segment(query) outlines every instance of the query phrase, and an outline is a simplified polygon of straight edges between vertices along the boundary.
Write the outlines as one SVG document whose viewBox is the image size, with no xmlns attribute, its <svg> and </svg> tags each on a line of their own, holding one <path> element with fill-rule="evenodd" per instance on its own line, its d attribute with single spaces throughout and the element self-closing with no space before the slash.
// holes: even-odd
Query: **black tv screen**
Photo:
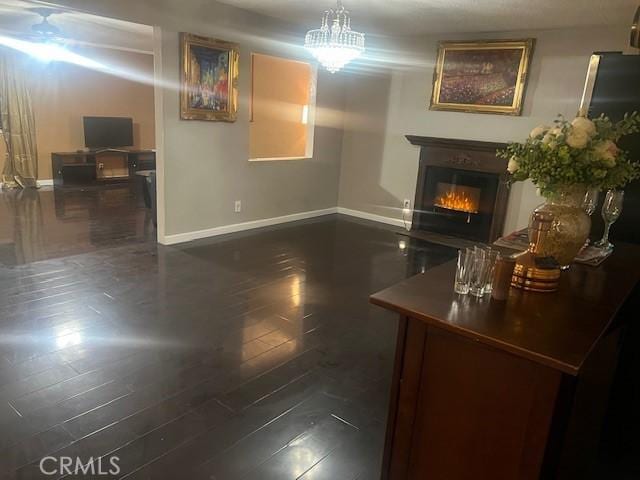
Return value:
<svg viewBox="0 0 640 480">
<path fill-rule="evenodd" d="M 111 148 L 133 146 L 133 123 L 131 118 L 117 117 L 83 117 L 84 132 L 85 140 L 85 146 L 89 148 Z"/>
</svg>

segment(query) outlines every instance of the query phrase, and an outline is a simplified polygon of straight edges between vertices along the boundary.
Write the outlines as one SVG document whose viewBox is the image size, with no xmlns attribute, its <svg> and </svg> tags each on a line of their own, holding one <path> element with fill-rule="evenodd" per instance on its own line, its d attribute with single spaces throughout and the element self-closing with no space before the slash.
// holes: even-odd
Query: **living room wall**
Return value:
<svg viewBox="0 0 640 480">
<path fill-rule="evenodd" d="M 74 151 L 84 148 L 82 116 L 113 116 L 132 117 L 134 124 L 134 143 L 136 148 L 155 149 L 154 94 L 153 85 L 134 81 L 67 63 L 45 63 L 23 56 L 22 61 L 27 72 L 36 122 L 36 136 L 38 151 L 38 180 L 52 180 L 51 152 L 62 151 Z M 73 52 L 96 61 L 128 70 L 134 69 L 149 80 L 153 79 L 153 56 L 149 54 L 84 47 L 74 47 Z M 5 157 L 5 143 L 0 141 L 0 159 Z"/>
<path fill-rule="evenodd" d="M 504 142 L 524 139 L 533 127 L 542 123 L 549 124 L 559 113 L 569 118 L 575 115 L 579 107 L 590 56 L 595 51 L 621 51 L 628 43 L 628 28 L 611 28 L 510 32 L 396 39 L 389 56 L 396 63 L 390 70 L 370 69 L 348 78 L 345 124 L 340 179 L 339 206 L 397 220 L 401 218 L 403 199 L 414 200 L 417 175 L 419 150 L 405 139 L 405 134 L 451 138 Z M 522 116 L 511 116 L 433 111 L 428 110 L 438 40 L 474 40 L 484 38 L 532 38 L 537 38 Z M 519 183 L 512 186 L 505 228 L 506 233 L 527 225 L 530 211 L 542 201 L 531 183 Z"/>
<path fill-rule="evenodd" d="M 211 1 L 191 0 L 180 2 L 111 0 L 57 0 L 61 4 L 87 12 L 160 27 L 162 90 L 160 94 L 165 158 L 162 190 L 166 206 L 164 231 L 168 243 L 224 232 L 226 227 L 257 220 L 340 207 L 382 216 L 398 222 L 403 198 L 414 199 L 419 151 L 403 138 L 408 134 L 492 141 L 522 140 L 535 125 L 551 121 L 559 113 L 570 117 L 577 111 L 590 55 L 593 51 L 622 50 L 627 40 L 627 27 L 528 31 L 423 37 L 368 37 L 369 62 L 359 62 L 346 72 L 332 76 L 321 70 L 318 83 L 314 158 L 308 160 L 249 163 L 249 134 L 250 52 L 309 60 L 300 45 L 305 28 Z M 521 117 L 431 111 L 427 108 L 438 39 L 537 38 L 523 112 Z M 237 123 L 227 124 L 179 120 L 179 34 L 181 30 L 240 43 L 240 109 Z M 505 231 L 526 225 L 530 209 L 540 202 L 531 184 L 513 185 Z M 234 200 L 242 200 L 242 213 L 233 213 Z M 381 51 L 385 62 L 378 60 Z"/>
<path fill-rule="evenodd" d="M 207 0 L 160 1 L 152 0 L 114 0 L 107 2 L 99 0 L 57 0 L 60 4 L 86 12 L 160 27 L 162 87 L 161 98 L 164 150 L 164 184 L 158 187 L 164 192 L 165 218 L 159 220 L 160 241 L 170 243 L 219 233 L 229 225 L 332 208 L 337 204 L 342 138 L 343 83 L 340 77 L 321 72 L 318 80 L 314 158 L 303 160 L 263 162 L 249 162 L 249 130 L 250 52 L 309 60 L 308 55 L 300 45 L 304 37 L 304 29 L 267 17 Z M 182 121 L 179 117 L 179 32 L 187 32 L 235 42 L 240 45 L 239 111 L 236 123 Z M 242 212 L 234 213 L 234 200 L 242 200 Z"/>
</svg>

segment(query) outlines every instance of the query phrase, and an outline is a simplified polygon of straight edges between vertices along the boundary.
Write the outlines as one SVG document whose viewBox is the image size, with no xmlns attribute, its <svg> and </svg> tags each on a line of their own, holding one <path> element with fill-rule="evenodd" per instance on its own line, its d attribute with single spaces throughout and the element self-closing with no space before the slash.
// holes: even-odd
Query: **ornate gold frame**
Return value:
<svg viewBox="0 0 640 480">
<path fill-rule="evenodd" d="M 630 46 L 640 49 L 640 6 L 636 11 L 631 29 L 630 38 Z"/>
<path fill-rule="evenodd" d="M 489 113 L 509 115 L 521 115 L 524 96 L 530 62 L 534 47 L 535 39 L 526 39 L 522 40 L 489 40 L 466 42 L 439 42 L 437 61 L 433 81 L 433 89 L 429 109 L 434 110 L 439 110 L 478 113 Z M 521 58 L 513 104 L 508 106 L 475 105 L 451 103 L 443 103 L 439 100 L 443 71 L 443 67 L 447 51 L 454 50 L 495 50 L 498 49 L 522 49 L 523 53 Z"/>
<path fill-rule="evenodd" d="M 181 32 L 180 36 L 181 50 L 180 107 L 180 117 L 184 120 L 195 120 L 218 121 L 232 122 L 236 121 L 238 106 L 238 85 L 239 63 L 239 47 L 237 44 Z M 189 107 L 188 94 L 188 80 L 191 74 L 191 66 L 189 60 L 189 52 L 192 45 L 207 47 L 218 50 L 229 50 L 229 73 L 228 77 L 229 99 L 228 110 L 224 112 L 217 112 L 209 110 Z"/>
</svg>

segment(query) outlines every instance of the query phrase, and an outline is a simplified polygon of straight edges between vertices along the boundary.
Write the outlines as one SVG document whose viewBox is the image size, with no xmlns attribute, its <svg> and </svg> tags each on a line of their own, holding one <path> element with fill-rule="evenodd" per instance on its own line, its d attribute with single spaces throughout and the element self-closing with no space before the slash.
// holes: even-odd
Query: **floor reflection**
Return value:
<svg viewBox="0 0 640 480">
<path fill-rule="evenodd" d="M 379 478 L 388 398 L 395 346 L 396 316 L 368 303 L 368 294 L 455 256 L 455 250 L 432 245 L 419 246 L 408 240 L 401 249 L 396 232 L 336 215 L 168 247 L 149 242 L 99 249 L 103 245 L 117 244 L 116 238 L 144 240 L 147 225 L 142 207 L 127 205 L 121 192 L 100 191 L 81 198 L 74 193 L 55 199 L 56 192 L 36 192 L 29 210 L 40 208 L 41 217 L 19 213 L 13 196 L 3 197 L 3 217 L 11 220 L 9 228 L 2 223 L 2 238 L 16 260 L 16 218 L 29 218 L 41 236 L 43 255 L 51 254 L 51 244 L 76 241 L 95 250 L 89 253 L 0 270 L 0 472 L 15 472 L 15 478 L 40 478 L 37 461 L 47 454 L 99 456 L 107 452 L 120 457 L 123 474 L 132 478 L 249 480 L 321 479 L 360 480 Z M 126 216 L 132 210 L 126 227 L 98 220 Z"/>
<path fill-rule="evenodd" d="M 3 192 L 0 196 L 2 208 L 0 215 L 2 219 L 0 223 L 0 261 L 2 261 L 5 253 L 5 239 L 4 232 L 5 228 L 12 230 L 12 235 L 7 235 L 8 241 L 12 236 L 13 254 L 8 263 L 21 264 L 46 258 L 43 239 L 43 217 L 40 193 L 33 189 L 17 189 Z"/>
<path fill-rule="evenodd" d="M 56 258 L 134 242 L 155 241 L 155 235 L 150 212 L 142 203 L 141 194 L 135 184 L 121 184 L 81 188 L 52 189 L 54 188 L 0 190 L 0 265 L 11 266 L 34 262 L 51 258 Z"/>
</svg>

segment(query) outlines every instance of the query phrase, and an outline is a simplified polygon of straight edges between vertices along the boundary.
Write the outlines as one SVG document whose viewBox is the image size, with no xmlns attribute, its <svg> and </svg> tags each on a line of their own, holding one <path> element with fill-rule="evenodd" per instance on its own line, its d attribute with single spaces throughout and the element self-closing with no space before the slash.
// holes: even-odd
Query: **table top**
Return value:
<svg viewBox="0 0 640 480">
<path fill-rule="evenodd" d="M 99 154 L 104 153 L 125 153 L 136 154 L 151 153 L 155 153 L 155 150 L 149 149 L 145 149 L 141 150 L 137 149 L 115 148 L 100 148 L 102 149 L 84 150 L 80 150 L 69 152 L 52 152 L 52 155 L 65 156 L 90 156 Z"/>
<path fill-rule="evenodd" d="M 453 290 L 455 262 L 448 262 L 372 295 L 369 299 L 372 303 L 422 321 L 432 326 L 443 329 L 509 352 L 572 375 L 577 375 L 590 352 L 612 323 L 618 311 L 640 281 L 640 246 L 619 243 L 612 254 L 599 268 L 575 264 L 567 271 L 562 273 L 559 291 L 552 293 L 527 292 L 512 288 L 506 301 L 496 301 L 487 296 L 481 299 L 468 295 L 458 295 Z"/>
<path fill-rule="evenodd" d="M 135 175 L 145 177 L 147 177 L 151 175 L 156 173 L 156 170 L 139 170 L 135 172 Z"/>
</svg>

